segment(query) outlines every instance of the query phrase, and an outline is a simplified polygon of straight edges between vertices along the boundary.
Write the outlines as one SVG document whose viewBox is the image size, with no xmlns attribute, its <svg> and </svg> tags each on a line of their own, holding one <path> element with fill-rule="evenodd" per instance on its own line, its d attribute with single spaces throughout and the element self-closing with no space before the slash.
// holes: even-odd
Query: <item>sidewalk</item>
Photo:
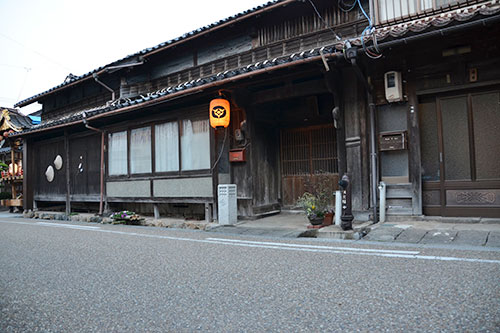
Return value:
<svg viewBox="0 0 500 333">
<path fill-rule="evenodd" d="M 495 247 L 500 248 L 500 223 L 449 223 L 426 221 L 407 221 L 409 222 L 387 223 L 372 226 L 372 230 L 362 239 L 372 241 L 420 244 L 441 244 Z"/>
<path fill-rule="evenodd" d="M 205 231 L 221 233 L 244 235 L 257 235 L 274 237 L 293 238 L 301 237 L 320 238 L 346 239 L 353 240 L 361 239 L 366 233 L 371 223 L 366 221 L 353 223 L 353 230 L 349 231 L 343 231 L 337 226 L 329 226 L 318 229 L 307 229 L 310 223 L 302 212 L 298 213 L 290 212 L 281 212 L 281 213 L 267 217 L 255 220 L 241 221 L 234 225 L 224 226 L 220 226 Z"/>
<path fill-rule="evenodd" d="M 455 219 L 447 218 L 445 222 L 441 222 L 429 220 L 419 221 L 389 222 L 377 224 L 371 224 L 371 222 L 353 222 L 354 231 L 343 231 L 337 226 L 330 226 L 319 229 L 307 229 L 309 223 L 303 214 L 298 214 L 283 212 L 279 214 L 256 220 L 246 221 L 239 221 L 236 225 L 228 226 L 219 226 L 205 231 L 237 235 L 253 235 L 290 238 L 309 237 L 354 240 L 361 240 L 383 242 L 391 242 L 417 244 L 432 244 L 470 246 L 480 246 L 500 248 L 500 220 L 490 219 L 485 223 L 465 223 L 463 219 Z"/>
<path fill-rule="evenodd" d="M 146 218 L 142 225 L 159 227 L 193 229 L 198 229 L 207 232 L 237 235 L 253 235 L 269 237 L 288 238 L 308 237 L 317 238 L 352 240 L 359 240 L 400 243 L 469 246 L 492 248 L 500 248 L 500 219 L 485 219 L 425 217 L 420 219 L 399 217 L 396 222 L 373 224 L 369 221 L 354 221 L 352 231 L 344 231 L 339 227 L 334 225 L 316 229 L 308 229 L 309 223 L 303 212 L 282 212 L 278 214 L 255 220 L 244 220 L 228 226 L 205 222 L 171 218 L 156 220 L 150 217 Z M 40 212 L 33 213 L 25 213 L 24 218 L 37 218 L 41 219 L 80 222 L 110 223 L 111 219 L 83 213 L 67 217 L 64 213 L 48 212 Z M 6 212 L 0 212 L 0 217 L 23 217 L 23 214 L 14 214 Z"/>
</svg>

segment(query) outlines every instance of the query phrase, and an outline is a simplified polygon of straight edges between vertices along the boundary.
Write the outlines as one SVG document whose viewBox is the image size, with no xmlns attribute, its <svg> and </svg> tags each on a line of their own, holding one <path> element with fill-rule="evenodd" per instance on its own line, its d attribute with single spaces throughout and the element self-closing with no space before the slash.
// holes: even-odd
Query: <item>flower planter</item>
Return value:
<svg viewBox="0 0 500 333">
<path fill-rule="evenodd" d="M 326 213 L 324 218 L 323 221 L 323 225 L 325 226 L 332 225 L 333 223 L 333 221 L 334 213 Z"/>
<path fill-rule="evenodd" d="M 310 217 L 309 220 L 312 225 L 322 225 L 324 221 L 324 218 L 322 217 L 318 217 L 311 219 Z"/>
</svg>

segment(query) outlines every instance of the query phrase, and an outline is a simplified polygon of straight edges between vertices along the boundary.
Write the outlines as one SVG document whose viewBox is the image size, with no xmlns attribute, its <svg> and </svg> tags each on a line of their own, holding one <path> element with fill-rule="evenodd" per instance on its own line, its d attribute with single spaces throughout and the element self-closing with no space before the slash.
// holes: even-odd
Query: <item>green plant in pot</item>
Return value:
<svg viewBox="0 0 500 333">
<path fill-rule="evenodd" d="M 324 219 L 328 204 L 328 198 L 326 192 L 321 192 L 314 194 L 306 191 L 303 195 L 298 198 L 297 203 L 304 211 L 311 224 L 316 225 L 321 225 Z"/>
</svg>

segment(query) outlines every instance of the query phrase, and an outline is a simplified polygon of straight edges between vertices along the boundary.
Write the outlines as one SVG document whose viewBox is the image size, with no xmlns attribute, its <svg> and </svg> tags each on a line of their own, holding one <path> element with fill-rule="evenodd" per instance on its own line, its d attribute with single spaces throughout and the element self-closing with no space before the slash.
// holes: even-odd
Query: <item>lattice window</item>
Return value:
<svg viewBox="0 0 500 333">
<path fill-rule="evenodd" d="M 337 161 L 335 133 L 333 126 L 329 125 L 327 126 L 317 126 L 305 128 L 283 130 L 281 134 L 281 148 L 282 170 L 283 176 L 307 175 L 329 174 L 338 173 L 338 163 Z"/>
</svg>

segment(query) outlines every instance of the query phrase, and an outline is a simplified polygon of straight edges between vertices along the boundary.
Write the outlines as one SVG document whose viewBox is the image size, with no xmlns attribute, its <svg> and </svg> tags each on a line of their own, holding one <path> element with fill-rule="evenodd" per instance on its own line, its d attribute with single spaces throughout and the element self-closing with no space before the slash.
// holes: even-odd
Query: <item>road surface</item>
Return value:
<svg viewBox="0 0 500 333">
<path fill-rule="evenodd" d="M 368 242 L 363 244 L 344 242 L 238 236 L 159 228 L 0 218 L 0 332 L 181 332 L 204 331 L 222 332 L 299 331 L 315 332 L 320 331 L 457 331 L 500 332 L 500 248 L 480 250 L 401 246 Z"/>
</svg>

